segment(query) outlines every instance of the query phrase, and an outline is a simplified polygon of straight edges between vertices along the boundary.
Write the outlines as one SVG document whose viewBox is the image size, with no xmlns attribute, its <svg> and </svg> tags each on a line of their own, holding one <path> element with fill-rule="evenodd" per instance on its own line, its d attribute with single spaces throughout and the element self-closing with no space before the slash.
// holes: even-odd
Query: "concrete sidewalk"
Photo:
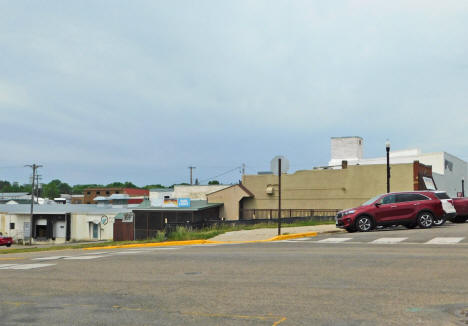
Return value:
<svg viewBox="0 0 468 326">
<path fill-rule="evenodd" d="M 270 239 L 277 236 L 277 228 L 263 228 L 261 229 L 245 230 L 228 232 L 217 236 L 209 240 L 216 241 L 248 241 L 265 240 Z M 332 223 L 327 225 L 308 226 L 300 227 L 282 227 L 281 231 L 283 235 L 285 234 L 308 233 L 308 232 L 327 233 L 343 232 L 341 229 L 337 229 Z"/>
</svg>

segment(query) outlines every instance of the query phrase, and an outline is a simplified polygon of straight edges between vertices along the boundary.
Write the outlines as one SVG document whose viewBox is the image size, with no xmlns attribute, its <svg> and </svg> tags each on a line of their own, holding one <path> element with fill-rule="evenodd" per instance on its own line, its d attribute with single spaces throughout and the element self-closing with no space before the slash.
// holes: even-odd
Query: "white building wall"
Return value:
<svg viewBox="0 0 468 326">
<path fill-rule="evenodd" d="M 85 241 L 108 240 L 113 240 L 113 222 L 116 214 L 104 214 L 107 216 L 108 220 L 107 224 L 98 223 L 98 235 L 97 239 L 93 238 L 92 229 L 92 225 L 96 223 L 92 222 L 95 220 L 100 220 L 105 215 L 99 214 L 91 214 L 77 213 L 75 214 L 71 214 L 71 241 Z"/>
<path fill-rule="evenodd" d="M 461 192 L 461 180 L 463 179 L 468 180 L 468 163 L 452 155 L 447 153 L 443 153 L 443 158 L 442 162 L 444 173 L 445 174 L 433 173 L 434 180 L 438 189 L 446 191 L 452 197 L 457 197 L 457 192 Z"/>
<path fill-rule="evenodd" d="M 14 214 L 0 213 L 0 231 L 4 235 L 12 237 L 14 240 L 23 239 L 24 235 L 24 222 L 30 222 L 30 215 L 18 215 Z M 15 223 L 15 228 L 11 230 L 10 227 L 10 223 Z"/>
<path fill-rule="evenodd" d="M 101 223 L 98 223 L 99 229 L 98 239 L 93 239 L 90 227 L 91 221 L 94 219 L 101 219 L 102 214 L 92 214 L 72 213 L 70 222 L 71 226 L 71 241 L 86 241 L 109 240 L 113 240 L 113 221 L 116 215 L 117 214 L 105 214 L 108 218 L 108 223 L 105 225 Z M 10 214 L 0 213 L 0 231 L 4 235 L 13 237 L 14 241 L 23 240 L 24 238 L 24 222 L 29 222 L 30 218 L 29 214 Z M 51 243 L 61 243 L 65 242 L 65 238 L 56 238 L 56 241 L 50 240 Z M 10 231 L 10 223 L 15 223 L 15 229 Z"/>
<path fill-rule="evenodd" d="M 150 189 L 150 193 L 149 198 L 152 206 L 158 207 L 162 207 L 163 203 L 164 197 L 167 196 L 170 198 L 173 198 L 174 191 L 173 190 L 167 191 L 151 191 Z"/>
<path fill-rule="evenodd" d="M 361 160 L 363 156 L 363 139 L 360 137 L 331 137 L 331 159 L 329 163 L 330 166 L 341 165 L 342 160 L 347 160 L 349 164 L 354 164 Z"/>
</svg>

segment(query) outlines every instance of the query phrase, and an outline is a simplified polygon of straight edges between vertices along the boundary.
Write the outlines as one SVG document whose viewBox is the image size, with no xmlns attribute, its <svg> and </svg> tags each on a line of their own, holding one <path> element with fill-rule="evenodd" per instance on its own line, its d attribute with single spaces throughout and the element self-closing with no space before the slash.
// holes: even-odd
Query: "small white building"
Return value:
<svg viewBox="0 0 468 326">
<path fill-rule="evenodd" d="M 183 198 L 193 200 L 207 200 L 207 194 L 221 190 L 231 186 L 232 185 L 175 185 L 174 188 L 160 189 L 150 189 L 150 199 L 152 207 L 162 207 L 167 205 L 163 201 L 172 199 L 174 200 Z"/>
<path fill-rule="evenodd" d="M 221 190 L 229 187 L 232 185 L 175 185 L 174 187 L 173 198 L 189 198 L 192 200 L 207 200 L 207 194 Z"/>
<path fill-rule="evenodd" d="M 418 160 L 422 164 L 432 166 L 432 173 L 437 189 L 446 191 L 452 197 L 456 197 L 461 190 L 462 179 L 468 180 L 468 163 L 465 161 L 451 154 L 444 152 L 423 153 L 420 149 L 409 149 L 405 150 L 390 150 L 390 164 L 411 163 Z M 331 159 L 328 165 L 333 168 L 341 168 L 342 161 L 346 160 L 349 165 L 359 165 L 386 164 L 386 156 L 374 158 L 363 158 L 363 139 L 357 136 L 353 137 L 331 137 Z"/>
<path fill-rule="evenodd" d="M 120 213 L 130 213 L 132 208 L 106 206 L 73 204 L 51 205 L 35 205 L 32 224 L 31 228 L 30 209 L 30 205 L 24 204 L 16 205 L 0 205 L 0 232 L 5 235 L 10 236 L 16 241 L 25 241 L 29 239 L 30 229 L 32 229 L 32 243 L 63 243 L 69 241 L 88 241 L 113 240 L 113 225 L 115 216 Z"/>
</svg>

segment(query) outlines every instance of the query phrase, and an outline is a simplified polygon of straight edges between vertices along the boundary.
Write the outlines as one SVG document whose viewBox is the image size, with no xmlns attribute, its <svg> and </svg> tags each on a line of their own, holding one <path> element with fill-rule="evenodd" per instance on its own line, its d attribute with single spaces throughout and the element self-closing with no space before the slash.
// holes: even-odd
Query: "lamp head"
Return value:
<svg viewBox="0 0 468 326">
<path fill-rule="evenodd" d="M 387 139 L 385 144 L 386 148 L 386 149 L 390 149 L 390 141 Z"/>
</svg>

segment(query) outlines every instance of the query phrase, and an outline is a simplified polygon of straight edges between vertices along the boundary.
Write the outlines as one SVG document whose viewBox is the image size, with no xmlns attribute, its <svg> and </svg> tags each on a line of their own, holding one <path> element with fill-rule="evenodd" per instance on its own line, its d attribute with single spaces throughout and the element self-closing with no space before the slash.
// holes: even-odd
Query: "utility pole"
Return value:
<svg viewBox="0 0 468 326">
<path fill-rule="evenodd" d="M 246 175 L 245 174 L 245 163 L 243 163 L 242 166 L 242 176 Z"/>
<path fill-rule="evenodd" d="M 40 180 L 42 179 L 42 175 L 36 174 L 36 203 L 40 203 L 38 202 L 38 198 L 40 197 L 39 191 L 40 185 Z"/>
<path fill-rule="evenodd" d="M 390 177 L 391 177 L 390 173 L 391 169 L 390 164 L 390 142 L 388 139 L 386 142 L 386 150 L 387 168 L 387 193 L 390 193 Z"/>
<path fill-rule="evenodd" d="M 31 192 L 31 197 L 30 216 L 30 224 L 29 231 L 30 229 L 29 240 L 29 245 L 31 245 L 32 241 L 33 229 L 32 231 L 33 222 L 33 218 L 34 198 L 34 193 L 36 174 L 36 170 L 41 167 L 43 166 L 41 165 L 31 164 L 33 165 L 25 165 L 25 167 L 31 167 L 33 171 L 32 181 Z"/>
<path fill-rule="evenodd" d="M 190 170 L 190 185 L 193 185 L 193 169 L 197 168 L 194 166 L 190 166 L 188 167 Z"/>
<path fill-rule="evenodd" d="M 279 194 L 278 201 L 278 236 L 282 235 L 281 234 L 281 165 L 282 159 L 280 158 L 278 158 L 278 184 L 279 188 L 278 193 Z"/>
</svg>

